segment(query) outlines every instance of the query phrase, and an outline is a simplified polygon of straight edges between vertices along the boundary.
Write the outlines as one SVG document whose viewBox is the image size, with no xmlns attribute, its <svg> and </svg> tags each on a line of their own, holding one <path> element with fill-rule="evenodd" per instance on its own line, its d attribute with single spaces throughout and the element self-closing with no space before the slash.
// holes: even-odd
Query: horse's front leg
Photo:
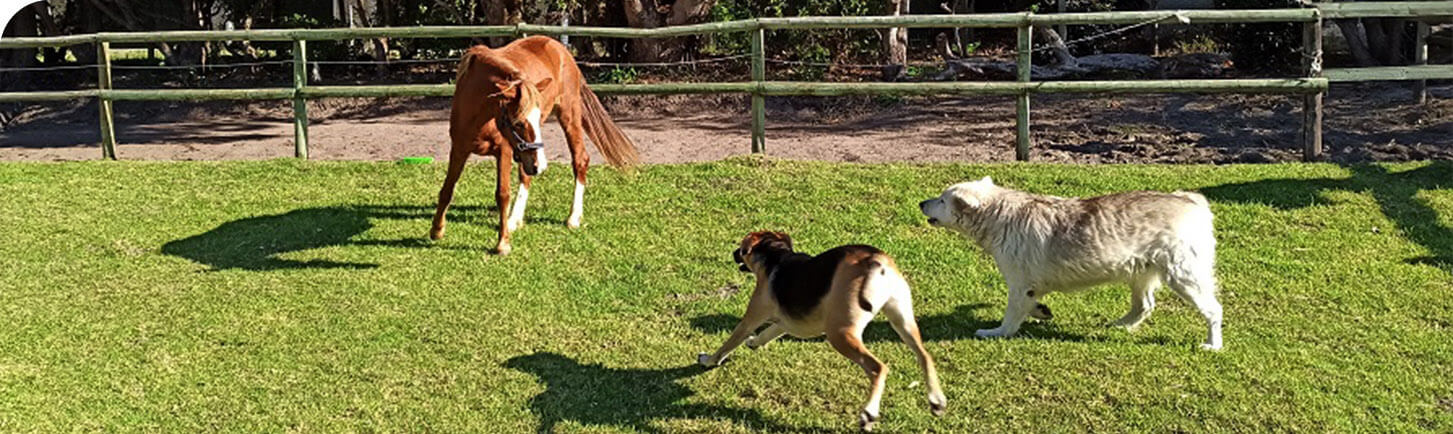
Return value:
<svg viewBox="0 0 1453 434">
<path fill-rule="evenodd" d="M 574 196 L 571 210 L 567 222 L 567 227 L 572 228 L 578 228 L 582 226 L 583 222 L 583 215 L 584 197 L 586 185 L 586 175 L 588 164 L 588 154 L 581 153 L 586 161 L 581 161 L 580 157 L 575 164 L 575 173 L 576 177 L 574 189 Z"/>
<path fill-rule="evenodd" d="M 498 243 L 495 252 L 500 255 L 508 255 L 511 250 L 511 234 L 512 230 L 509 223 L 510 186 L 511 162 L 512 155 L 507 151 L 500 153 L 497 159 L 497 186 L 496 197 L 500 220 Z"/>
<path fill-rule="evenodd" d="M 532 177 L 525 174 L 522 167 L 519 174 L 520 178 L 520 185 L 518 193 L 514 198 L 511 208 L 507 226 L 508 231 L 512 232 L 521 228 L 524 224 L 524 215 L 529 197 L 529 193 L 532 182 Z"/>
</svg>

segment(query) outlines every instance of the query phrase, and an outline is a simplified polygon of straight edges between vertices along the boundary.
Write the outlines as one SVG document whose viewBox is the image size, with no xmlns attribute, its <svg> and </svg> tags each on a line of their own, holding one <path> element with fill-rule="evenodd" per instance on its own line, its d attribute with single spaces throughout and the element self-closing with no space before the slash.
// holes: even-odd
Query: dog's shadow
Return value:
<svg viewBox="0 0 1453 434">
<path fill-rule="evenodd" d="M 975 330 L 998 327 L 1001 319 L 996 315 L 981 316 L 980 311 L 1001 306 L 989 303 L 976 303 L 957 307 L 952 313 L 916 317 L 922 338 L 926 341 L 947 341 L 969 339 L 976 339 Z M 1047 321 L 1030 320 L 1025 322 L 1016 336 L 1021 337 L 1075 342 L 1100 341 L 1105 339 L 1067 332 L 1059 328 L 1053 320 Z M 703 333 L 721 333 L 730 332 L 740 321 L 740 317 L 728 314 L 711 314 L 696 317 L 691 320 L 692 326 Z M 899 337 L 886 321 L 874 321 L 865 329 L 863 339 L 868 342 L 899 341 Z"/>
<path fill-rule="evenodd" d="M 677 419 L 728 420 L 749 429 L 779 432 L 822 431 L 818 428 L 781 425 L 752 410 L 705 404 L 688 404 L 680 402 L 695 393 L 677 381 L 703 373 L 708 369 L 698 365 L 661 369 L 629 369 L 612 368 L 597 364 L 585 364 L 563 355 L 546 351 L 512 358 L 504 363 L 505 367 L 536 376 L 547 388 L 529 401 L 529 408 L 539 419 L 538 432 L 554 432 L 557 424 L 571 420 L 582 425 L 613 426 L 644 432 L 670 432 L 653 425 L 655 421 Z"/>
</svg>

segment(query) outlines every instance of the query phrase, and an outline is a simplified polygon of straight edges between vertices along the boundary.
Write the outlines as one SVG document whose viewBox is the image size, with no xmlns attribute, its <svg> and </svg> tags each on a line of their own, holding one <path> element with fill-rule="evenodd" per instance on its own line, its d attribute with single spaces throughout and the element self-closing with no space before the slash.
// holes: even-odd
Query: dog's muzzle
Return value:
<svg viewBox="0 0 1453 434">
<path fill-rule="evenodd" d="M 927 213 L 927 207 L 934 199 L 925 200 L 920 202 L 919 205 L 920 211 L 926 215 Z M 935 224 L 939 221 L 936 218 L 930 217 L 928 219 L 928 223 Z"/>
</svg>

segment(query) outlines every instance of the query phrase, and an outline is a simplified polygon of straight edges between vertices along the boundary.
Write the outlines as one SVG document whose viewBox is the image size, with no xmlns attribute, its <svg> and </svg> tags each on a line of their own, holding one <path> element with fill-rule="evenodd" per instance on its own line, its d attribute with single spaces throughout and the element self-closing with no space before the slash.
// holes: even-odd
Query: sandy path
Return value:
<svg viewBox="0 0 1453 434">
<path fill-rule="evenodd" d="M 1299 155 L 1300 99 L 1294 96 L 1163 95 L 1086 97 L 1040 96 L 1034 99 L 1034 160 L 1057 162 L 1262 162 L 1295 160 Z M 919 98 L 890 102 L 861 98 L 769 100 L 768 154 L 784 158 L 841 161 L 1006 161 L 1013 158 L 1013 102 L 1007 98 Z M 117 103 L 119 157 L 134 160 L 249 160 L 291 157 L 293 138 L 290 109 L 283 102 L 245 104 Z M 1326 143 L 1330 157 L 1338 161 L 1453 159 L 1453 86 L 1434 87 L 1434 100 L 1426 106 L 1409 105 L 1406 87 L 1368 85 L 1333 89 L 1327 101 Z M 436 100 L 326 101 L 314 103 L 310 139 L 312 158 L 324 160 L 391 160 L 406 156 L 446 157 L 448 100 Z M 620 126 L 637 142 L 647 163 L 710 161 L 748 153 L 750 140 L 744 101 L 731 97 L 637 98 L 613 100 L 609 105 Z M 93 105 L 77 104 L 64 107 L 41 107 L 25 110 L 0 133 L 0 160 L 83 160 L 100 158 Z M 556 161 L 568 157 L 562 132 L 552 123 L 546 129 L 547 148 Z"/>
</svg>

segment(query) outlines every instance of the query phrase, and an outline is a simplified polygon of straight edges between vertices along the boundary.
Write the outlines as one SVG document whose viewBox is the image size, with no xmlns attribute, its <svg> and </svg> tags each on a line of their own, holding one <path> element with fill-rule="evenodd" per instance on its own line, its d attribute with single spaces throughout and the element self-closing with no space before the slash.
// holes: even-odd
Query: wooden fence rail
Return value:
<svg viewBox="0 0 1453 434">
<path fill-rule="evenodd" d="M 453 85 L 308 86 L 306 41 L 375 38 L 467 38 L 493 36 L 562 35 L 628 38 L 656 38 L 746 31 L 751 39 L 751 81 L 742 82 L 625 84 L 592 84 L 597 93 L 618 95 L 732 93 L 751 94 L 752 153 L 765 153 L 765 96 L 922 95 L 1011 95 L 1016 97 L 1016 158 L 1027 161 L 1031 150 L 1029 109 L 1030 95 L 1038 93 L 1276 93 L 1305 95 L 1303 134 L 1304 157 L 1309 160 L 1321 157 L 1321 103 L 1330 81 L 1453 79 L 1453 64 L 1321 70 L 1321 25 L 1326 18 L 1453 16 L 1453 2 L 1414 2 L 1331 3 L 1305 9 L 1147 11 L 1036 14 L 1031 12 L 994 14 L 765 18 L 646 29 L 532 25 L 381 28 L 296 29 L 117 33 L 0 39 L 0 49 L 48 47 L 95 44 L 98 51 L 98 87 L 92 90 L 33 92 L 0 92 L 0 102 L 47 101 L 99 98 L 103 157 L 116 159 L 112 101 L 207 100 L 292 100 L 295 114 L 295 155 L 307 159 L 307 99 L 346 97 L 452 96 Z M 1309 50 L 1303 77 L 1269 79 L 1090 81 L 1032 82 L 1030 75 L 1033 26 L 1080 25 L 1133 25 L 1170 19 L 1190 24 L 1288 22 L 1305 24 L 1304 46 Z M 954 27 L 1018 28 L 1015 82 L 847 83 L 766 81 L 763 41 L 766 30 L 792 30 L 895 27 L 931 28 Z M 111 89 L 110 44 L 233 40 L 292 41 L 293 83 L 290 88 L 231 89 Z"/>
</svg>

